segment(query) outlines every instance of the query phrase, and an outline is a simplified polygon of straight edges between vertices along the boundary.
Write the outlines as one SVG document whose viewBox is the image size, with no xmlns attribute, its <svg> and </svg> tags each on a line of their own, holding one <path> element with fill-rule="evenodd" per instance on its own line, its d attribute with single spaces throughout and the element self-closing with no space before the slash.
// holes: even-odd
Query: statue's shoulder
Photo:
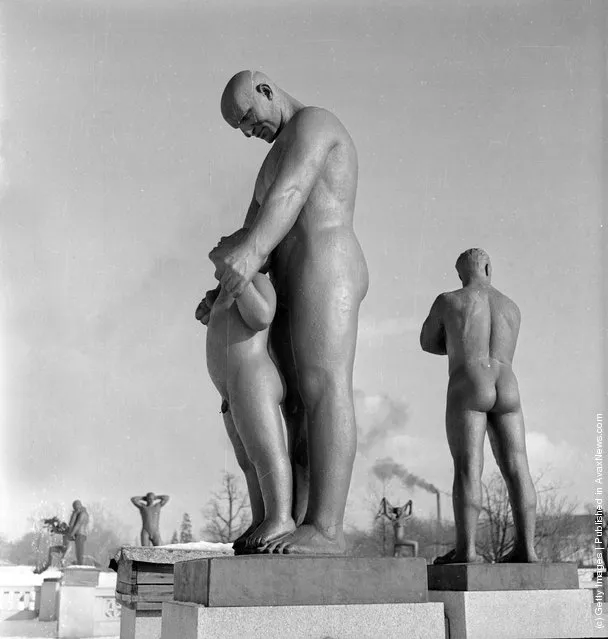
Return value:
<svg viewBox="0 0 608 639">
<path fill-rule="evenodd" d="M 443 292 L 437 296 L 436 301 L 437 305 L 441 308 L 448 308 L 452 306 L 458 302 L 462 289 L 459 289 L 451 291 Z"/>
<path fill-rule="evenodd" d="M 339 119 L 332 113 L 326 109 L 320 107 L 308 106 L 303 108 L 294 115 L 293 120 L 295 126 L 298 131 L 307 135 L 314 134 L 318 135 L 327 134 L 341 134 L 345 130 Z"/>
<path fill-rule="evenodd" d="M 503 293 L 497 289 L 491 286 L 491 293 L 496 303 L 498 303 L 500 307 L 503 311 L 508 313 L 515 318 L 520 319 L 521 317 L 521 312 L 517 304 L 513 300 Z"/>
</svg>

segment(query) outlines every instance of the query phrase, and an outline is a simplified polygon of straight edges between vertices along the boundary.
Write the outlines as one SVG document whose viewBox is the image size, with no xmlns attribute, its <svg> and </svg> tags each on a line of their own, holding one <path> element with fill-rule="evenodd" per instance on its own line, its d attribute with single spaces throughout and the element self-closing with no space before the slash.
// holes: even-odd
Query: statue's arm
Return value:
<svg viewBox="0 0 608 639">
<path fill-rule="evenodd" d="M 445 327 L 442 319 L 445 302 L 445 298 L 443 294 L 436 298 L 431 308 L 428 316 L 423 325 L 420 336 L 420 343 L 423 350 L 432 354 L 443 355 L 447 355 L 445 332 Z"/>
<path fill-rule="evenodd" d="M 299 115 L 293 140 L 285 150 L 280 160 L 274 181 L 269 187 L 258 211 L 249 228 L 248 244 L 263 262 L 286 235 L 295 223 L 324 167 L 329 152 L 336 142 L 336 137 L 330 119 L 332 115 L 322 110 L 308 109 Z"/>
<path fill-rule="evenodd" d="M 143 496 L 132 496 L 130 500 L 134 506 L 140 508 L 144 506 L 144 500 Z"/>
<path fill-rule="evenodd" d="M 158 498 L 160 507 L 162 507 L 166 505 L 170 498 L 168 495 L 158 495 L 157 498 Z"/>
<path fill-rule="evenodd" d="M 260 331 L 269 327 L 275 314 L 276 306 L 276 294 L 270 280 L 263 274 L 257 273 L 250 284 L 246 287 L 242 294 L 236 299 L 236 303 L 242 318 L 247 325 L 253 330 Z"/>
<path fill-rule="evenodd" d="M 73 514 L 70 520 L 70 525 L 67 534 L 69 538 L 73 538 L 77 534 L 78 534 L 83 524 L 82 517 L 82 512 L 73 513 Z"/>
<path fill-rule="evenodd" d="M 404 510 L 404 516 L 406 517 L 410 517 L 412 516 L 413 508 L 413 504 L 412 500 L 409 500 L 406 504 Z"/>
<path fill-rule="evenodd" d="M 253 222 L 256 218 L 259 210 L 259 205 L 256 198 L 254 193 L 246 215 L 244 223 L 242 228 L 249 228 Z"/>
<path fill-rule="evenodd" d="M 376 514 L 376 518 L 382 516 L 382 515 L 387 516 L 387 510 L 386 499 L 387 498 L 383 497 L 380 503 L 380 508 L 377 515 Z"/>
</svg>

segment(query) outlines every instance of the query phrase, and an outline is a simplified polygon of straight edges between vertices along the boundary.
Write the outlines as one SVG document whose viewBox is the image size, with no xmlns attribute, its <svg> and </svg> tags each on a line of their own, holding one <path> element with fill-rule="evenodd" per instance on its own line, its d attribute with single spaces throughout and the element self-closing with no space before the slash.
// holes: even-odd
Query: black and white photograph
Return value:
<svg viewBox="0 0 608 639">
<path fill-rule="evenodd" d="M 608 501 L 603 474 L 608 312 L 607 202 L 608 2 L 594 0 L 3 0 L 0 14 L 0 637 L 15 639 L 565 639 L 608 637 Z"/>
</svg>

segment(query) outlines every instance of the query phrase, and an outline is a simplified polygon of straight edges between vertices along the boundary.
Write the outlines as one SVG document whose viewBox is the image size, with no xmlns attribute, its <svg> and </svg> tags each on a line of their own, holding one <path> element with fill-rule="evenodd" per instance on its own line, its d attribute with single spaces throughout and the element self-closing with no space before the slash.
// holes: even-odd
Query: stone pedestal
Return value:
<svg viewBox="0 0 608 639">
<path fill-rule="evenodd" d="M 409 639 L 445 639 L 443 607 L 440 603 L 391 604 L 322 605 L 253 607 L 207 607 L 196 604 L 180 602 L 168 602 L 163 604 L 162 639 L 233 639 L 237 638 L 258 639 L 358 639 L 382 639 L 402 637 Z"/>
<path fill-rule="evenodd" d="M 40 598 L 39 621 L 53 621 L 57 620 L 59 597 L 60 577 L 54 577 L 50 578 L 45 578 L 42 583 L 40 593 Z"/>
<path fill-rule="evenodd" d="M 252 556 L 204 559 L 176 563 L 174 574 L 174 602 L 163 602 L 162 639 L 216 639 L 240 637 L 267 639 L 351 638 L 355 639 L 397 637 L 445 639 L 445 624 L 442 604 L 428 602 L 426 562 L 420 558 L 293 557 L 287 556 Z"/>
<path fill-rule="evenodd" d="M 455 564 L 428 567 L 429 587 L 429 600 L 444 603 L 449 639 L 573 639 L 593 636 L 591 616 L 591 597 L 588 591 L 578 588 L 578 576 L 575 564 Z"/>
<path fill-rule="evenodd" d="M 99 580 L 99 569 L 82 566 L 73 566 L 65 569 L 60 585 L 58 620 L 58 637 L 78 639 L 84 637 L 93 637 L 95 630 L 94 625 L 95 593 Z"/>
<path fill-rule="evenodd" d="M 137 610 L 123 606 L 121 611 L 120 628 L 120 639 L 127 639 L 134 638 L 141 639 L 160 639 L 161 633 L 161 610 Z"/>
<path fill-rule="evenodd" d="M 123 547 L 116 559 L 117 567 L 116 601 L 121 604 L 120 639 L 160 639 L 162 602 L 173 600 L 174 566 L 175 562 L 193 558 L 214 557 L 225 554 L 233 554 L 229 546 L 222 550 L 197 549 L 197 544 L 192 544 L 193 548 L 151 547 Z"/>
<path fill-rule="evenodd" d="M 174 600 L 200 604 L 211 607 L 290 606 L 309 605 L 419 603 L 428 602 L 426 562 L 423 558 L 401 558 L 313 557 L 248 555 L 235 557 L 199 559 L 175 563 Z"/>
</svg>

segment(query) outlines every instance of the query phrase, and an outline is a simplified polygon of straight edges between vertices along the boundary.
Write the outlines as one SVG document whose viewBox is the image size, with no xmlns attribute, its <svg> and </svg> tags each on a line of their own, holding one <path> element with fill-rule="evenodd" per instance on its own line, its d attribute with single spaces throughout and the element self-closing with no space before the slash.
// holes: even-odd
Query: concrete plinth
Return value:
<svg viewBox="0 0 608 639">
<path fill-rule="evenodd" d="M 176 563 L 174 571 L 174 600 L 200 604 L 210 607 L 293 606 L 361 604 L 422 603 L 428 601 L 426 562 L 420 558 L 309 557 L 261 555 L 197 559 Z"/>
<path fill-rule="evenodd" d="M 120 635 L 121 639 L 160 639 L 161 635 L 161 611 L 151 610 L 134 610 L 123 606 L 121 613 L 120 628 Z"/>
<path fill-rule="evenodd" d="M 40 597 L 39 621 L 57 621 L 59 598 L 60 577 L 44 578 L 41 586 Z"/>
<path fill-rule="evenodd" d="M 406 637 L 410 639 L 445 639 L 443 606 L 439 603 L 336 605 L 320 606 L 316 605 L 294 606 L 240 607 L 210 607 L 184 602 L 164 602 L 161 639 L 233 639 L 237 638 L 258 639 L 349 639 L 385 639 L 389 637 Z"/>
<path fill-rule="evenodd" d="M 429 601 L 443 603 L 448 624 L 448 639 L 541 639 L 573 639 L 593 636 L 591 616 L 591 596 L 589 590 L 570 589 L 564 590 L 474 591 L 429 591 Z"/>
<path fill-rule="evenodd" d="M 99 582 L 99 569 L 88 567 L 74 566 L 65 569 L 60 588 L 58 620 L 58 638 L 73 638 L 92 637 L 95 633 L 95 591 Z"/>
</svg>

